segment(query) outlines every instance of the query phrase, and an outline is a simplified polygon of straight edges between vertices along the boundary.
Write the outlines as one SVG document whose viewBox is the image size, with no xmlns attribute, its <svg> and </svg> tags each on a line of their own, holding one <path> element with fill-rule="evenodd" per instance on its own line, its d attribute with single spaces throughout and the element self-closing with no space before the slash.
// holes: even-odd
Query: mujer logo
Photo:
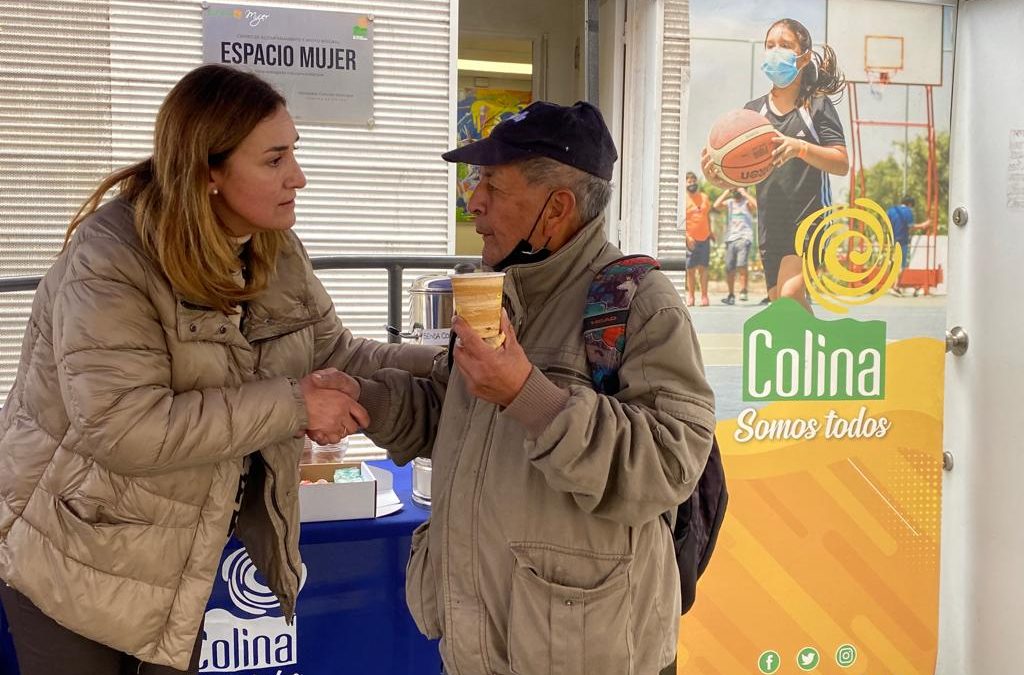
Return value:
<svg viewBox="0 0 1024 675">
<path fill-rule="evenodd" d="M 256 11 L 239 8 L 223 7 L 209 7 L 205 10 L 208 17 L 230 17 L 239 20 L 243 20 L 247 22 L 250 27 L 256 27 L 260 25 L 265 21 L 269 19 L 269 14 Z"/>
<path fill-rule="evenodd" d="M 268 13 L 261 13 L 249 10 L 245 10 L 245 19 L 248 23 L 250 27 L 257 27 L 270 17 Z"/>
</svg>

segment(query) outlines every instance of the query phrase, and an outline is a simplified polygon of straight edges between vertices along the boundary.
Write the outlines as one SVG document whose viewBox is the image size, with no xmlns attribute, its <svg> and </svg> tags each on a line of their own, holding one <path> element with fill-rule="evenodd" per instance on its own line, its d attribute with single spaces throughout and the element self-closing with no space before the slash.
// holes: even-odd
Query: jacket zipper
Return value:
<svg viewBox="0 0 1024 675">
<path fill-rule="evenodd" d="M 284 547 L 285 558 L 288 568 L 295 577 L 296 598 L 293 598 L 293 605 L 297 599 L 297 594 L 301 584 L 301 573 L 291 556 L 288 520 L 285 516 L 278 501 L 276 487 L 278 480 L 276 474 L 270 462 L 264 460 L 264 466 L 273 480 L 274 486 L 271 490 L 271 500 L 275 511 L 283 524 L 284 534 Z M 256 376 L 259 372 L 263 356 L 262 344 L 267 338 L 250 341 L 245 338 L 253 352 L 253 375 Z M 248 305 L 246 311 L 247 319 L 249 312 Z M 295 614 L 293 606 L 291 613 Z"/>
<path fill-rule="evenodd" d="M 441 600 L 445 606 L 445 620 L 441 630 L 446 632 L 448 621 L 454 626 L 454 619 L 450 600 L 452 595 L 449 580 L 449 573 L 451 566 L 450 532 L 451 526 L 451 507 L 452 501 L 450 495 L 445 504 L 445 514 L 443 526 L 445 533 L 442 554 L 442 586 L 443 596 Z M 468 431 L 471 426 L 478 402 L 474 401 L 468 417 L 469 422 L 459 443 L 455 464 L 450 472 L 452 479 L 449 489 L 449 494 L 455 482 L 459 467 L 462 462 L 465 449 L 465 441 L 468 436 Z M 453 645 L 451 652 L 453 670 L 452 675 L 460 675 L 462 671 L 457 660 L 456 650 Z M 453 383 L 449 381 L 449 388 Z"/>
<path fill-rule="evenodd" d="M 288 520 L 284 515 L 277 498 L 276 489 L 277 479 L 276 474 L 269 462 L 264 461 L 264 465 L 274 481 L 274 487 L 271 491 L 271 497 L 274 508 L 283 523 L 285 538 L 285 543 L 284 548 L 285 556 L 288 567 L 295 577 L 296 583 L 296 596 L 301 582 L 301 574 L 292 559 L 289 542 L 290 542 Z M 294 616 L 294 606 L 291 612 Z"/>
<path fill-rule="evenodd" d="M 483 483 L 490 455 L 496 417 L 494 413 L 489 418 L 489 423 L 484 443 L 484 453 L 479 459 L 477 479 L 474 488 L 473 508 L 471 512 L 472 523 L 471 530 L 473 541 L 472 558 L 473 584 L 476 601 L 482 605 L 482 595 L 480 591 L 479 574 L 480 564 L 479 547 L 480 549 L 479 534 L 480 520 L 478 516 L 483 493 Z M 486 672 L 492 672 L 486 641 L 487 622 L 481 620 L 479 640 L 480 638 L 481 658 Z"/>
</svg>

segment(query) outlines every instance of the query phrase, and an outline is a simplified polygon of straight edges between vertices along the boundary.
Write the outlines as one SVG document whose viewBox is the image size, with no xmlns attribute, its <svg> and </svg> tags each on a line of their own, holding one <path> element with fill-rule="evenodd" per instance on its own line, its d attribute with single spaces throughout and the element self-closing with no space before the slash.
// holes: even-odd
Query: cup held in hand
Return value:
<svg viewBox="0 0 1024 675">
<path fill-rule="evenodd" d="M 451 275 L 455 313 L 472 326 L 475 331 L 494 348 L 498 348 L 504 341 L 504 336 L 500 331 L 504 276 L 505 272 L 483 272 Z"/>
<path fill-rule="evenodd" d="M 504 333 L 500 333 L 497 335 L 492 337 L 484 338 L 484 342 L 486 343 L 495 349 L 499 349 L 504 343 L 506 339 L 506 335 Z"/>
</svg>

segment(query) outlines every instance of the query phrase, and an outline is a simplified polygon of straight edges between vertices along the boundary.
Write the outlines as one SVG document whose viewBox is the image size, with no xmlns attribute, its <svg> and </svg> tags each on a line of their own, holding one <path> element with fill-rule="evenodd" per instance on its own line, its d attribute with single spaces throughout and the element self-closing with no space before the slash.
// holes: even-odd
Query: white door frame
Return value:
<svg viewBox="0 0 1024 675">
<path fill-rule="evenodd" d="M 619 248 L 631 254 L 657 255 L 659 167 L 660 149 L 662 27 L 664 6 L 661 0 L 626 0 L 623 126 L 622 147 L 620 151 L 622 204 L 619 232 Z"/>
<path fill-rule="evenodd" d="M 962 0 L 957 16 L 950 168 L 950 208 L 965 207 L 968 217 L 963 227 L 950 223 L 947 327 L 962 326 L 969 336 L 969 348 L 963 356 L 947 355 L 945 379 L 944 446 L 953 456 L 953 468 L 943 476 L 939 652 L 936 672 L 945 675 L 981 675 L 1024 672 L 1021 653 L 1021 627 L 1024 623 L 1024 528 L 1020 522 L 1024 509 L 1021 395 L 1024 365 L 1021 337 L 1024 333 L 1024 312 L 1019 311 L 1019 268 L 1024 255 L 1024 205 L 1011 208 L 1009 201 L 1016 190 L 1009 176 L 1020 171 L 1011 160 L 1015 130 L 1024 135 L 1024 60 L 1012 56 L 1024 18 L 1024 5 L 1018 0 Z"/>
</svg>

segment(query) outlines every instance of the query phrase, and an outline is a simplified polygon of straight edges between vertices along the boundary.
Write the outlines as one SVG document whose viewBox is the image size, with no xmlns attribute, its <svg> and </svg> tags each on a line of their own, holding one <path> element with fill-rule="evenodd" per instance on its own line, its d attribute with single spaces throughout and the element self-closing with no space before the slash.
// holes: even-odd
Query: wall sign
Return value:
<svg viewBox="0 0 1024 675">
<path fill-rule="evenodd" d="M 287 99 L 290 112 L 298 121 L 348 124 L 373 124 L 373 20 L 367 15 L 338 12 L 249 5 L 209 4 L 203 9 L 203 59 L 205 63 L 225 64 L 249 70 L 271 82 Z"/>
</svg>

